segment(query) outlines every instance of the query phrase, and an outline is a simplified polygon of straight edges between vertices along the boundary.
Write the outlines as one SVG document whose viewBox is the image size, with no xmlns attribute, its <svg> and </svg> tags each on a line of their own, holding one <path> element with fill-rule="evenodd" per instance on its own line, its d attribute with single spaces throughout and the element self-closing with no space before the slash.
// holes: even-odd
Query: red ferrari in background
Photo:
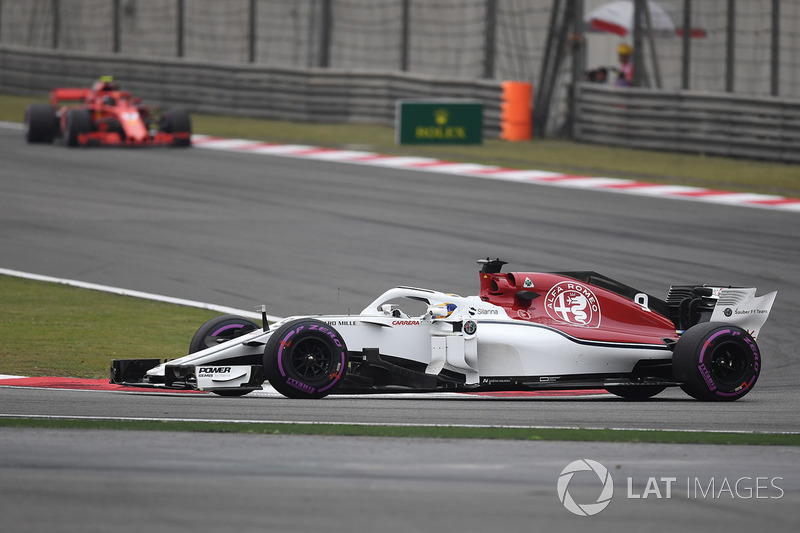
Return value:
<svg viewBox="0 0 800 533">
<path fill-rule="evenodd" d="M 141 98 L 131 96 L 130 92 L 119 90 L 111 76 L 103 76 L 90 88 L 57 88 L 51 91 L 49 104 L 32 104 L 25 111 L 25 135 L 28 143 L 51 143 L 60 136 L 68 147 L 96 145 L 107 145 L 142 146 L 157 145 L 179 147 L 191 146 L 191 123 L 189 113 L 183 109 L 172 109 L 164 111 L 158 106 L 143 106 Z"/>
</svg>

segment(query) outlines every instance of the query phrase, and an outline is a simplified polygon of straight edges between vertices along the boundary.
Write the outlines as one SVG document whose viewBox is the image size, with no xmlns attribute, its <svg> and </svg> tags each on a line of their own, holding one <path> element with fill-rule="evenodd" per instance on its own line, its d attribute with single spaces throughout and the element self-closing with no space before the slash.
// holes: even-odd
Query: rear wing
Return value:
<svg viewBox="0 0 800 533">
<path fill-rule="evenodd" d="M 775 291 L 756 298 L 756 288 L 714 288 L 713 292 L 718 298 L 710 319 L 711 322 L 722 322 L 738 326 L 748 331 L 753 338 L 757 338 L 759 331 L 766 321 L 777 294 Z"/>
<path fill-rule="evenodd" d="M 51 106 L 56 107 L 62 102 L 67 101 L 80 102 L 84 102 L 91 92 L 91 88 L 59 88 L 51 90 L 50 97 Z"/>
</svg>

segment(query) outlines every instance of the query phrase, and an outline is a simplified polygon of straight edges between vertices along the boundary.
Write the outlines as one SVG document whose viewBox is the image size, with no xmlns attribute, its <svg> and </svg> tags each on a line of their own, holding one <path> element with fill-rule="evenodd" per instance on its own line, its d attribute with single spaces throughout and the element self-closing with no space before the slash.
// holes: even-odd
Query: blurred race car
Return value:
<svg viewBox="0 0 800 533">
<path fill-rule="evenodd" d="M 160 145 L 179 147 L 191 146 L 191 124 L 189 112 L 180 108 L 164 111 L 159 107 L 142 105 L 141 98 L 131 96 L 130 92 L 119 90 L 110 76 L 103 76 L 90 88 L 58 88 L 51 91 L 49 104 L 32 104 L 25 111 L 25 137 L 29 143 L 50 143 L 61 137 L 67 147 L 98 145 L 123 145 L 127 146 Z"/>
<path fill-rule="evenodd" d="M 772 307 L 776 292 L 756 298 L 756 289 L 698 285 L 672 286 L 665 301 L 594 272 L 501 272 L 504 260 L 480 260 L 480 294 L 466 297 L 419 288 L 396 287 L 378 297 L 356 316 L 325 315 L 289 317 L 268 327 L 263 307 L 263 327 L 242 316 L 226 315 L 212 319 L 199 328 L 190 343 L 189 355 L 163 363 L 158 359 L 114 360 L 111 367 L 111 383 L 136 386 L 208 390 L 221 395 L 238 396 L 260 388 L 265 379 L 280 393 L 291 398 L 321 398 L 329 394 L 425 391 L 518 391 L 548 389 L 604 389 L 623 398 L 642 399 L 656 395 L 669 386 L 679 386 L 696 400 L 725 401 L 740 399 L 754 387 L 762 367 L 761 354 L 755 340 Z"/>
</svg>

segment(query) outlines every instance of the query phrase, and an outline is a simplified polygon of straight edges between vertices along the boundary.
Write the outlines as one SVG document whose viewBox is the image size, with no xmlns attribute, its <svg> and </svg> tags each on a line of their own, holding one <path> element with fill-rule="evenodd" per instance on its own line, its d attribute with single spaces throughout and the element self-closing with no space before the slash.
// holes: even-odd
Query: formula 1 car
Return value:
<svg viewBox="0 0 800 533">
<path fill-rule="evenodd" d="M 129 146 L 158 145 L 178 147 L 187 147 L 191 145 L 191 123 L 189 113 L 181 108 L 164 111 L 159 107 L 142 105 L 141 98 L 131 96 L 129 92 L 119 90 L 110 76 L 103 76 L 90 88 L 58 88 L 51 91 L 49 104 L 32 104 L 25 111 L 25 138 L 30 143 L 51 143 L 57 138 L 62 138 L 67 147 L 95 145 Z"/>
<path fill-rule="evenodd" d="M 510 391 L 603 388 L 623 398 L 642 399 L 656 395 L 669 386 L 679 386 L 696 400 L 729 401 L 743 397 L 754 387 L 762 367 L 761 354 L 755 340 L 772 307 L 776 292 L 756 298 L 756 289 L 698 285 L 672 286 L 665 301 L 591 271 L 551 273 L 524 272 L 502 273 L 503 260 L 480 260 L 480 294 L 466 297 L 419 288 L 399 287 L 386 291 L 357 315 L 290 317 L 268 326 L 263 306 L 263 326 L 241 316 L 227 315 L 214 318 L 199 328 L 190 343 L 189 355 L 163 363 L 158 359 L 114 360 L 111 367 L 111 383 L 149 387 L 205 390 L 236 397 L 260 388 L 265 379 L 280 393 L 291 398 L 321 398 L 329 394 L 424 391 Z"/>
</svg>

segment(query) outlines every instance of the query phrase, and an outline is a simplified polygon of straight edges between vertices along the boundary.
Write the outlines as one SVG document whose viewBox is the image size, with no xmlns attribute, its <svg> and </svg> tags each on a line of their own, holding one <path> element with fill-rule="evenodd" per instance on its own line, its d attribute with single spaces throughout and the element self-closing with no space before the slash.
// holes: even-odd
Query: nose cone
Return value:
<svg viewBox="0 0 800 533">
<path fill-rule="evenodd" d="M 149 136 L 148 132 L 143 121 L 142 120 L 138 110 L 131 108 L 121 113 L 121 123 L 126 135 L 127 142 L 138 143 L 145 143 Z"/>
</svg>

